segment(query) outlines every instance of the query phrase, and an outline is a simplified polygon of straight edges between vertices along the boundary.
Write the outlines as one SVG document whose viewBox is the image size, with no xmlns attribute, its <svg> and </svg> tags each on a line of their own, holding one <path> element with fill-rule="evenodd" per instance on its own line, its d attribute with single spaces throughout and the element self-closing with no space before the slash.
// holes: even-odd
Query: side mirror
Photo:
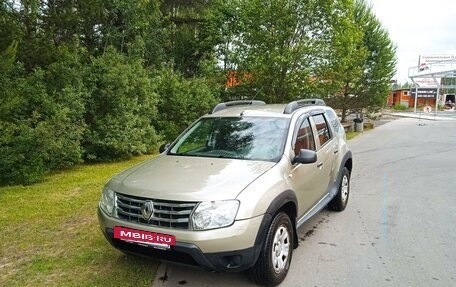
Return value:
<svg viewBox="0 0 456 287">
<path fill-rule="evenodd" d="M 159 153 L 162 153 L 168 149 L 170 145 L 169 143 L 165 144 L 162 144 L 159 148 Z"/>
<path fill-rule="evenodd" d="M 317 155 L 316 151 L 305 149 L 301 149 L 298 155 L 294 157 L 293 161 L 292 162 L 293 164 L 297 163 L 306 164 L 315 163 L 317 160 Z"/>
</svg>

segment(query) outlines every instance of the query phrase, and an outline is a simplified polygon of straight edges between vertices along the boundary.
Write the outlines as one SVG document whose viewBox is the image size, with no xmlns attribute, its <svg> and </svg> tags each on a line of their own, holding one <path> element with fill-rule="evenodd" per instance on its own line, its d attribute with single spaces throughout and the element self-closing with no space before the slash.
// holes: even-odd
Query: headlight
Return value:
<svg viewBox="0 0 456 287">
<path fill-rule="evenodd" d="M 108 215 L 113 216 L 115 207 L 115 194 L 112 190 L 105 186 L 102 193 L 100 201 L 100 206 L 102 210 L 108 214 Z"/>
<path fill-rule="evenodd" d="M 203 230 L 214 229 L 228 226 L 233 223 L 239 207 L 239 201 L 235 200 L 228 200 L 226 201 L 219 201 L 203 202 L 198 205 L 196 209 L 192 214 L 191 218 L 193 230 Z"/>
</svg>

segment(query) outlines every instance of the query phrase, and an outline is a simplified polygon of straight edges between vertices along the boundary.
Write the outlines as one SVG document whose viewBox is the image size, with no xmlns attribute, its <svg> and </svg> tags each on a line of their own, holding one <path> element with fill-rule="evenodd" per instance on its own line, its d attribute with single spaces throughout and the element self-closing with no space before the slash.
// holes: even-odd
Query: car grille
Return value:
<svg viewBox="0 0 456 287">
<path fill-rule="evenodd" d="M 197 203 L 198 202 L 186 202 L 151 199 L 132 196 L 117 193 L 116 198 L 117 214 L 120 219 L 136 223 L 167 228 L 185 229 L 189 229 L 189 218 Z M 149 221 L 144 219 L 141 213 L 141 206 L 148 200 L 153 201 L 154 211 L 153 215 Z"/>
</svg>

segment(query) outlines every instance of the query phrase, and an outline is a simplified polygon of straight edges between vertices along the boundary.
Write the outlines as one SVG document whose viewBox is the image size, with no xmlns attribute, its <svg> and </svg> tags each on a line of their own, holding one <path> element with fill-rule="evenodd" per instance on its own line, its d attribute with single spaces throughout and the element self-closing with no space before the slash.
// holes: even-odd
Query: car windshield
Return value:
<svg viewBox="0 0 456 287">
<path fill-rule="evenodd" d="M 278 161 L 282 155 L 289 121 L 287 118 L 245 117 L 212 117 L 208 118 L 202 118 L 177 140 L 176 144 L 172 147 L 169 154 L 176 155 L 207 157 L 270 161 Z"/>
</svg>

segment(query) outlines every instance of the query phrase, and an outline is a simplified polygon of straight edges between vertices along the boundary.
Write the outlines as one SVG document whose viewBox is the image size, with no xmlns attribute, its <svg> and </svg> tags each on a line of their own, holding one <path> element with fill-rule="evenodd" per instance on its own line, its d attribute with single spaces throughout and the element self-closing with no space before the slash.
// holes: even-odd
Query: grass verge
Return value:
<svg viewBox="0 0 456 287">
<path fill-rule="evenodd" d="M 350 140 L 363 133 L 361 132 L 346 132 L 346 139 L 349 140 Z M 374 129 L 374 124 L 372 123 L 365 123 L 364 125 L 363 132 L 366 132 L 370 130 Z"/>
<path fill-rule="evenodd" d="M 96 213 L 98 202 L 103 185 L 111 176 L 128 167 L 151 156 L 142 156 L 131 160 L 117 163 L 82 165 L 68 170 L 59 171 L 48 176 L 43 182 L 28 186 L 0 187 L 0 286 L 151 286 L 156 272 L 158 261 L 127 256 L 111 247 L 103 236 L 99 228 Z"/>
<path fill-rule="evenodd" d="M 346 132 L 346 139 L 349 140 L 353 139 L 355 137 L 361 133 L 359 132 Z"/>
</svg>

